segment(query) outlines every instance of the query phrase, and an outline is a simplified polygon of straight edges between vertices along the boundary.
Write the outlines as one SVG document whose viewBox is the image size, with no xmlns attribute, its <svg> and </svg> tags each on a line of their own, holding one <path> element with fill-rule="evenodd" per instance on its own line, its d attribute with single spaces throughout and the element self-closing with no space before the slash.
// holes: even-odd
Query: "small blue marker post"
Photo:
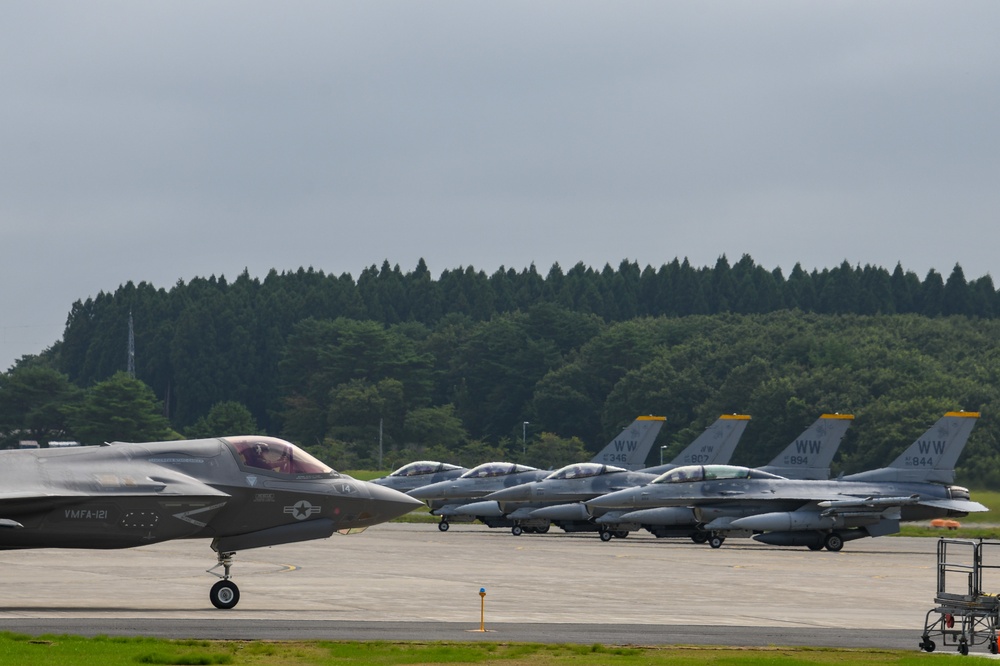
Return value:
<svg viewBox="0 0 1000 666">
<path fill-rule="evenodd" d="M 486 592 L 485 588 L 481 588 L 479 592 L 481 599 L 481 620 L 480 631 L 485 633 L 485 626 L 484 622 L 485 614 L 485 600 Z"/>
</svg>

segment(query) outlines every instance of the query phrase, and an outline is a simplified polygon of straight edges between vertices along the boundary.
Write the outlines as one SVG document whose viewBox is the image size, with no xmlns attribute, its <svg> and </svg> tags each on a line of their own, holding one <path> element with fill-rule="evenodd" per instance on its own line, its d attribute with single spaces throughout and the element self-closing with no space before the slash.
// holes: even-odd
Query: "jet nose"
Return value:
<svg viewBox="0 0 1000 666">
<path fill-rule="evenodd" d="M 531 499 L 532 495 L 533 484 L 527 483 L 502 489 L 489 494 L 484 499 L 496 501 L 514 501 Z"/>
<path fill-rule="evenodd" d="M 408 496 L 421 500 L 434 499 L 438 499 L 444 497 L 442 493 L 443 488 L 438 484 L 428 484 L 428 485 L 412 489 L 407 492 Z"/>
<path fill-rule="evenodd" d="M 423 505 L 421 501 L 396 490 L 378 485 L 369 483 L 367 487 L 371 500 L 373 513 L 377 514 L 380 521 L 388 521 L 403 515 Z"/>
<path fill-rule="evenodd" d="M 636 491 L 631 489 L 609 493 L 590 500 L 586 501 L 586 505 L 589 507 L 605 509 L 626 508 L 630 508 L 635 506 Z"/>
</svg>

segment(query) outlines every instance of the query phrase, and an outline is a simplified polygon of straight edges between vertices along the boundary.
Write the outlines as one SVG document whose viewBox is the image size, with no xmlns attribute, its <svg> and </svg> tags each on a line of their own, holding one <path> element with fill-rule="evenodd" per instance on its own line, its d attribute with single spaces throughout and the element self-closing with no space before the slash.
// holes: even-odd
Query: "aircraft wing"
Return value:
<svg viewBox="0 0 1000 666">
<path fill-rule="evenodd" d="M 91 474 L 80 474 L 59 482 L 38 483 L 37 487 L 10 489 L 0 492 L 0 519 L 6 518 L 10 519 L 28 513 L 69 506 L 93 499 L 148 496 L 193 499 L 218 499 L 224 502 L 229 495 L 187 475 L 157 466 L 150 466 L 150 475 L 142 476 L 133 472 L 134 468 L 130 467 L 128 474 L 111 471 Z"/>
<path fill-rule="evenodd" d="M 951 499 L 926 499 L 919 502 L 920 504 L 948 510 L 968 513 L 985 512 L 989 510 L 986 506 L 974 501 Z"/>
</svg>

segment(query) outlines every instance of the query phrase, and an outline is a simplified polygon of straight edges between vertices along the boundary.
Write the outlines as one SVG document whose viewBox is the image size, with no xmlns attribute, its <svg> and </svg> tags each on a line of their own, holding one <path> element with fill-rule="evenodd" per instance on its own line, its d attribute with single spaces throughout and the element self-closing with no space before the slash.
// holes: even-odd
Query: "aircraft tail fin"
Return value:
<svg viewBox="0 0 1000 666">
<path fill-rule="evenodd" d="M 642 468 L 656 438 L 667 418 L 659 416 L 639 416 L 632 424 L 627 427 L 606 446 L 592 458 L 591 462 L 613 465 L 631 470 Z"/>
<path fill-rule="evenodd" d="M 723 414 L 668 464 L 643 469 L 642 471 L 650 473 L 661 473 L 682 465 L 702 464 L 728 464 L 737 445 L 751 417 L 747 415 Z"/>
<path fill-rule="evenodd" d="M 782 476 L 795 479 L 828 479 L 830 474 L 830 464 L 846 433 L 854 418 L 854 415 L 830 414 L 823 414 L 766 466 L 758 469 Z"/>
<path fill-rule="evenodd" d="M 930 482 L 949 484 L 954 482 L 954 467 L 968 440 L 972 430 L 980 414 L 976 412 L 948 412 L 927 431 L 905 450 L 887 467 L 845 476 L 843 480 L 858 481 Z"/>
</svg>

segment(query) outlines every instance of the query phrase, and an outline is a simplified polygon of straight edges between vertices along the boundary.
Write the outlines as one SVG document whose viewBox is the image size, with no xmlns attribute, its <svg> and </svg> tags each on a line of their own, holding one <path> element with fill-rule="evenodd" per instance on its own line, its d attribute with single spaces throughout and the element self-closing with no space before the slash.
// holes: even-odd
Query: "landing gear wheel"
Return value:
<svg viewBox="0 0 1000 666">
<path fill-rule="evenodd" d="M 603 530 L 599 532 L 600 538 L 603 542 L 607 542 L 611 540 L 613 536 L 612 532 L 608 530 Z"/>
<path fill-rule="evenodd" d="M 919 644 L 919 648 L 929 653 L 934 651 L 936 647 L 935 642 L 928 637 L 924 635 L 922 642 Z"/>
<path fill-rule="evenodd" d="M 515 525 L 511 528 L 511 532 L 513 536 L 521 536 L 523 532 L 523 528 L 519 525 Z"/>
<path fill-rule="evenodd" d="M 708 542 L 711 548 L 716 549 L 720 548 L 724 544 L 725 538 L 721 536 L 714 535 L 708 538 Z"/>
<path fill-rule="evenodd" d="M 210 594 L 210 599 L 213 605 L 219 609 L 230 609 L 236 606 L 240 598 L 240 593 L 236 584 L 229 580 L 220 580 L 211 587 Z"/>
<path fill-rule="evenodd" d="M 449 530 L 450 526 L 449 522 L 446 520 L 441 520 L 438 525 L 438 529 L 443 532 L 445 532 Z"/>
<path fill-rule="evenodd" d="M 548 532 L 550 528 L 550 525 L 545 525 L 541 527 L 538 527 L 535 529 L 536 533 L 541 534 L 549 533 Z"/>
<path fill-rule="evenodd" d="M 823 544 L 810 544 L 807 546 L 809 550 L 814 551 L 820 551 L 824 548 Z"/>
<path fill-rule="evenodd" d="M 834 552 L 840 551 L 843 547 L 843 540 L 841 536 L 835 532 L 832 532 L 826 536 L 824 543 L 825 548 L 829 551 Z"/>
<path fill-rule="evenodd" d="M 698 532 L 691 535 L 690 537 L 693 542 L 697 544 L 701 544 L 705 543 L 708 539 L 708 535 L 702 532 Z"/>
<path fill-rule="evenodd" d="M 625 530 L 618 530 L 613 532 L 613 536 L 616 538 L 621 539 L 627 538 L 629 534 L 629 532 Z"/>
</svg>

